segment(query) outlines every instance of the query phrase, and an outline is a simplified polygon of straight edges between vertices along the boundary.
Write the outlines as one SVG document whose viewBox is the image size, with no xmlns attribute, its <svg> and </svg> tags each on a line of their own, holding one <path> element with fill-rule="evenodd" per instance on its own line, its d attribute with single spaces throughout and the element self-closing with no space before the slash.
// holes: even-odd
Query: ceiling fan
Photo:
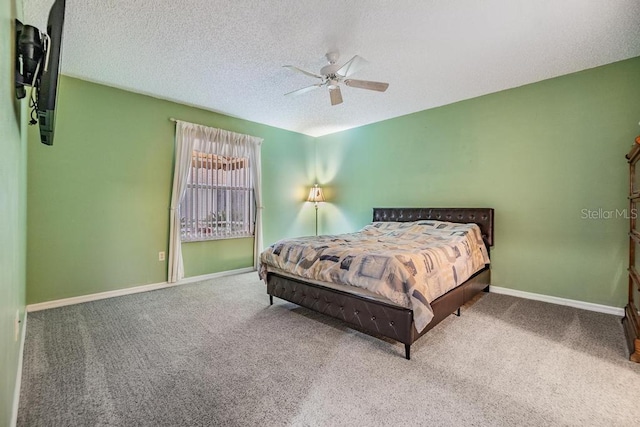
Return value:
<svg viewBox="0 0 640 427">
<path fill-rule="evenodd" d="M 348 86 L 358 88 L 383 92 L 388 88 L 389 84 L 380 82 L 350 79 L 348 77 L 355 73 L 369 62 L 357 55 L 341 66 L 336 64 L 339 57 L 339 52 L 330 52 L 325 55 L 329 64 L 321 69 L 319 74 L 306 71 L 294 66 L 286 65 L 284 67 L 289 69 L 321 80 L 319 83 L 290 92 L 285 94 L 285 96 L 302 94 L 323 87 L 328 87 L 332 106 L 343 102 L 341 91 L 339 84 L 343 83 Z"/>
</svg>

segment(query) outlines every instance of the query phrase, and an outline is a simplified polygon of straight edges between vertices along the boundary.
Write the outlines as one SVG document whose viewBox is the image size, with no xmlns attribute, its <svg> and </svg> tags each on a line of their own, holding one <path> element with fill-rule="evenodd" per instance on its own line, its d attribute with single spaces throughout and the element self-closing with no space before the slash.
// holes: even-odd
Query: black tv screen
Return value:
<svg viewBox="0 0 640 427">
<path fill-rule="evenodd" d="M 54 134 L 55 114 L 59 69 L 61 54 L 61 49 L 65 10 L 65 0 L 55 0 L 49 14 L 46 32 L 50 39 L 50 43 L 48 51 L 45 55 L 45 62 L 48 58 L 45 71 L 43 71 L 38 88 L 37 99 L 37 111 L 41 140 L 42 144 L 53 145 Z"/>
</svg>

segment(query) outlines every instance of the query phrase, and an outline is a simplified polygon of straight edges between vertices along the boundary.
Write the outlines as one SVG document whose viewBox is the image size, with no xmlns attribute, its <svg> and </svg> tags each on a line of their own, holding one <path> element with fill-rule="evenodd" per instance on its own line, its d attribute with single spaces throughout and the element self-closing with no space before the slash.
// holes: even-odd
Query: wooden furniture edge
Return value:
<svg viewBox="0 0 640 427">
<path fill-rule="evenodd" d="M 634 362 L 640 363 L 640 332 L 637 328 L 638 320 L 630 305 L 625 306 L 625 317 L 621 320 L 624 327 L 626 339 L 630 355 L 629 359 Z"/>
<path fill-rule="evenodd" d="M 640 152 L 640 136 L 635 137 L 635 143 L 631 148 L 629 152 L 625 157 L 626 157 L 629 163 L 632 163 Z"/>
<path fill-rule="evenodd" d="M 629 359 L 634 362 L 640 363 L 640 320 L 637 310 L 637 301 L 634 302 L 634 289 L 640 289 L 640 276 L 636 268 L 636 245 L 640 245 L 640 234 L 636 229 L 636 220 L 635 216 L 631 215 L 629 224 L 630 228 L 629 235 L 629 266 L 628 271 L 629 275 L 628 286 L 628 303 L 625 307 L 625 315 L 622 321 L 625 336 L 629 352 Z M 635 142 L 626 157 L 629 164 L 629 214 L 633 213 L 640 196 L 640 190 L 636 188 L 636 168 L 637 164 L 640 159 L 640 136 L 635 138 Z"/>
</svg>

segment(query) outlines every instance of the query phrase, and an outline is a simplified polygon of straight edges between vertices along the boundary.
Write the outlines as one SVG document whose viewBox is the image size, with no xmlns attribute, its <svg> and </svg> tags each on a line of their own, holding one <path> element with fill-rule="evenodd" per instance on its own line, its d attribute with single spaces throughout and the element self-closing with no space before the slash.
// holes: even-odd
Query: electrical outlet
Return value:
<svg viewBox="0 0 640 427">
<path fill-rule="evenodd" d="M 165 253 L 166 252 L 162 251 L 160 252 L 159 252 L 158 256 L 158 260 L 160 261 L 164 261 L 165 259 Z"/>
<path fill-rule="evenodd" d="M 16 313 L 16 315 L 14 323 L 14 341 L 18 341 L 19 337 L 20 327 L 20 323 L 19 310 L 17 310 Z"/>
</svg>

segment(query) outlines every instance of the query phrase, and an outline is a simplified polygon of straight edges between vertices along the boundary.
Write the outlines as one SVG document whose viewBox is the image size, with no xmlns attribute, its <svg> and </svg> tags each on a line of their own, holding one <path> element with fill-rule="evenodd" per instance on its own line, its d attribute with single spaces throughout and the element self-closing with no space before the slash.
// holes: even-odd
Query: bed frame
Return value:
<svg viewBox="0 0 640 427">
<path fill-rule="evenodd" d="M 490 283 L 490 266 L 487 265 L 462 284 L 438 298 L 431 303 L 434 317 L 424 330 L 418 333 L 414 324 L 412 310 L 396 306 L 361 296 L 273 273 L 267 274 L 267 291 L 272 305 L 274 296 L 307 308 L 341 320 L 367 333 L 387 337 L 405 344 L 405 358 L 410 361 L 410 348 L 412 343 L 448 316 L 454 313 L 460 316 L 460 307 L 470 300 L 481 291 L 488 291 Z M 488 250 L 493 244 L 493 225 L 494 211 L 490 208 L 373 208 L 373 221 L 404 222 L 423 220 L 438 220 L 459 223 L 477 223 Z"/>
</svg>

